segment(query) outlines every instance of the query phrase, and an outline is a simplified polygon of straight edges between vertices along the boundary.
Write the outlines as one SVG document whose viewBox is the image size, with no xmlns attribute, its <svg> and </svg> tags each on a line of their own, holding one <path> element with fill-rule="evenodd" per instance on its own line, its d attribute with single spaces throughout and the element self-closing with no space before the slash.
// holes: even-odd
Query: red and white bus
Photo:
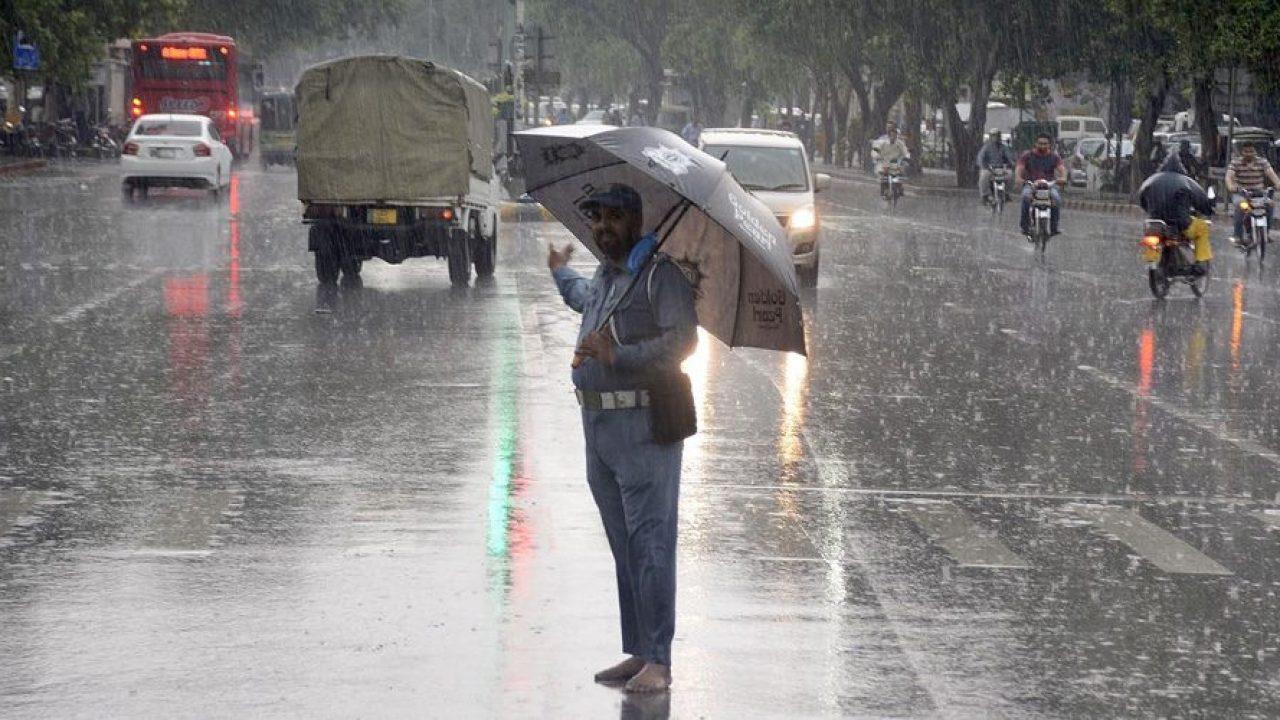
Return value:
<svg viewBox="0 0 1280 720">
<path fill-rule="evenodd" d="M 253 150 L 253 132 L 252 111 L 240 107 L 240 69 L 236 44 L 231 37 L 206 33 L 178 32 L 132 42 L 132 90 L 126 115 L 132 120 L 145 114 L 160 113 L 204 114 L 214 120 L 221 135 L 237 158 L 247 157 Z"/>
</svg>

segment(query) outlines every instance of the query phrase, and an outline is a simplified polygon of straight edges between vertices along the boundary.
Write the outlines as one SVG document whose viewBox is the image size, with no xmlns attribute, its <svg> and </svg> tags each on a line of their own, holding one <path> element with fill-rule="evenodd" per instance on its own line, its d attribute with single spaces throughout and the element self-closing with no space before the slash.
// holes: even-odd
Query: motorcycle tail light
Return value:
<svg viewBox="0 0 1280 720">
<path fill-rule="evenodd" d="M 124 155 L 137 155 L 139 150 L 139 145 L 134 142 L 126 142 L 121 150 Z"/>
<path fill-rule="evenodd" d="M 1141 243 L 1144 246 L 1153 249 L 1159 248 L 1161 244 L 1161 238 L 1156 235 L 1147 235 L 1142 238 Z"/>
<path fill-rule="evenodd" d="M 202 143 L 197 145 L 193 149 L 193 154 L 197 157 L 211 157 L 211 148 L 207 145 Z"/>
</svg>

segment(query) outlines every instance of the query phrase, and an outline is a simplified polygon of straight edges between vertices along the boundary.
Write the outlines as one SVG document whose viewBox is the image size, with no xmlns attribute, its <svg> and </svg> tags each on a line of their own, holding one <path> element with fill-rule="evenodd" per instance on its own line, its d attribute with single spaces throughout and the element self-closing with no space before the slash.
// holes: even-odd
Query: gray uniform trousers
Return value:
<svg viewBox="0 0 1280 720">
<path fill-rule="evenodd" d="M 675 619 L 676 576 L 676 551 L 679 485 L 683 442 L 659 445 L 651 439 L 648 408 L 618 410 L 582 410 L 586 449 L 587 480 L 605 528 L 615 563 L 623 652 L 656 663 L 670 665 Z"/>
</svg>

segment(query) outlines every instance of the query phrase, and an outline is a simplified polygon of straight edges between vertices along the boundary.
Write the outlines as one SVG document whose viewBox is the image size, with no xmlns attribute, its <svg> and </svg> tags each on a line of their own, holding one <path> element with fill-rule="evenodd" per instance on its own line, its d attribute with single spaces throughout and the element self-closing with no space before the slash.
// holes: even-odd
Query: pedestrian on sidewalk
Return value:
<svg viewBox="0 0 1280 720">
<path fill-rule="evenodd" d="M 629 657 L 595 674 L 597 683 L 624 683 L 628 692 L 663 692 L 671 685 L 671 648 L 675 618 L 677 512 L 683 441 L 661 443 L 656 440 L 649 405 L 655 376 L 679 372 L 680 363 L 693 352 L 697 339 L 693 288 L 683 271 L 665 255 L 654 253 L 657 235 L 642 233 L 643 205 L 640 195 L 629 185 L 613 184 L 588 196 L 579 206 L 590 220 L 593 239 L 605 258 L 590 281 L 567 266 L 573 246 L 549 249 L 548 266 L 566 305 L 584 315 L 571 374 L 581 408 L 586 447 L 587 482 L 601 516 L 615 565 L 623 651 Z M 615 302 L 618 308 L 609 321 L 604 321 Z"/>
</svg>

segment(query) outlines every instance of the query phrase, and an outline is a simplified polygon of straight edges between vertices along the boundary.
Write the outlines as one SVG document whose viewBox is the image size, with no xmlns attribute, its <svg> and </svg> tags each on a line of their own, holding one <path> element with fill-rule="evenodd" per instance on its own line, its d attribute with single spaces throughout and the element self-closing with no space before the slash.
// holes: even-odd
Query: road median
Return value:
<svg viewBox="0 0 1280 720">
<path fill-rule="evenodd" d="M 0 161 L 0 176 L 14 175 L 34 172 L 46 168 L 48 163 L 46 159 L 24 159 L 12 161 Z"/>
<path fill-rule="evenodd" d="M 1114 199 L 1101 199 L 1072 197 L 1069 190 L 1064 199 L 1064 209 L 1114 214 L 1142 215 L 1142 209 L 1117 195 Z M 974 195 L 973 189 L 922 183 L 909 179 L 905 184 L 914 194 L 926 196 L 956 197 Z M 818 166 L 816 169 L 844 181 L 866 185 L 875 185 L 879 182 L 873 177 L 848 169 L 835 168 L 828 166 Z"/>
</svg>

